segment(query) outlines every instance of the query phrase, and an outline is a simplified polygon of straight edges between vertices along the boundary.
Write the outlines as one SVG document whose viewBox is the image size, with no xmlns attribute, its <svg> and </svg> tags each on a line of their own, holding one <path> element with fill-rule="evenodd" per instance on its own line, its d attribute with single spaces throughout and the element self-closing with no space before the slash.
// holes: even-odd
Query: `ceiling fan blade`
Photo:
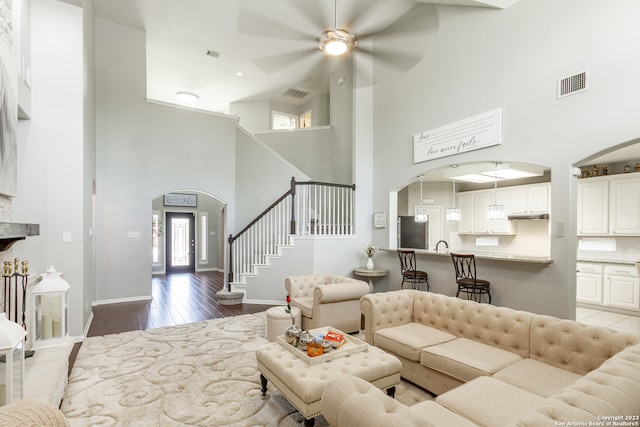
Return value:
<svg viewBox="0 0 640 427">
<path fill-rule="evenodd" d="M 290 66 L 311 57 L 316 53 L 321 54 L 319 50 L 306 48 L 299 50 L 256 59 L 252 61 L 255 65 L 266 73 L 270 74 Z"/>
<path fill-rule="evenodd" d="M 396 71 L 406 71 L 413 67 L 425 57 L 429 51 L 432 40 L 436 35 L 438 24 L 437 16 L 434 4 L 418 4 L 413 8 L 380 33 L 370 35 L 359 39 L 360 43 L 356 47 L 357 51 L 373 56 L 374 65 L 381 65 L 388 70 Z"/>
<path fill-rule="evenodd" d="M 438 17 L 435 5 L 431 4 L 422 3 L 415 6 L 409 11 L 397 19 L 383 30 L 371 35 L 378 39 L 381 37 L 389 38 L 394 37 L 401 37 L 412 38 L 418 36 L 423 36 L 434 32 L 438 27 Z M 367 34 L 363 34 L 361 38 L 366 38 Z"/>
<path fill-rule="evenodd" d="M 319 36 L 326 30 L 333 27 L 334 25 L 333 13 L 331 19 L 324 15 L 327 13 L 319 6 L 321 2 L 317 1 L 303 1 L 295 0 L 288 3 L 290 6 L 298 11 L 300 15 L 306 19 L 307 23 L 311 24 L 313 33 Z"/>
<path fill-rule="evenodd" d="M 304 32 L 262 15 L 246 9 L 241 9 L 238 15 L 237 24 L 237 29 L 239 33 L 258 36 L 290 40 L 306 40 L 311 39 L 313 40 L 319 35 L 311 31 Z"/>
<path fill-rule="evenodd" d="M 424 53 L 416 52 L 398 51 L 400 50 L 389 48 L 376 48 L 372 49 L 368 48 L 362 48 L 358 47 L 358 52 L 361 53 L 373 56 L 374 63 L 376 63 L 398 71 L 406 71 L 412 68 L 424 58 Z"/>
<path fill-rule="evenodd" d="M 395 0 L 391 1 L 385 0 L 378 0 L 372 4 L 368 2 L 361 4 L 359 8 L 355 8 L 350 12 L 353 17 L 343 24 L 338 23 L 359 37 L 358 38 L 369 36 L 381 32 L 400 17 L 406 14 L 415 4 L 415 0 Z"/>
</svg>

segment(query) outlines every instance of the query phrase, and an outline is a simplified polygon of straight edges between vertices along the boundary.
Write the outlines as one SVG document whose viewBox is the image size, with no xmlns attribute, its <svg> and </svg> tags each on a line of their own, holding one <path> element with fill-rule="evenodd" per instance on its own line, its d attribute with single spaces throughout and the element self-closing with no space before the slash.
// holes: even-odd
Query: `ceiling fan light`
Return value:
<svg viewBox="0 0 640 427">
<path fill-rule="evenodd" d="M 320 41 L 319 48 L 326 54 L 332 56 L 340 56 L 354 48 L 356 44 L 356 41 L 354 36 L 347 32 L 342 30 L 327 31 Z"/>
</svg>

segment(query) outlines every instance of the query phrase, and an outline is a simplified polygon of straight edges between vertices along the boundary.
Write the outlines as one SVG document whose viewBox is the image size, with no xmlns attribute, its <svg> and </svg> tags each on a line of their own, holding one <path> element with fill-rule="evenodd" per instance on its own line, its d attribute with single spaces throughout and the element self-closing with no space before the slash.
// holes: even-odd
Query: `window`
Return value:
<svg viewBox="0 0 640 427">
<path fill-rule="evenodd" d="M 298 127 L 298 116 L 275 111 L 272 111 L 272 129 L 276 130 L 289 129 L 294 129 Z"/>
<path fill-rule="evenodd" d="M 152 214 L 152 262 L 155 264 L 159 263 L 159 237 L 160 233 L 159 214 L 156 210 Z"/>
<path fill-rule="evenodd" d="M 208 212 L 204 212 L 200 214 L 200 263 L 207 263 L 208 261 Z"/>
</svg>

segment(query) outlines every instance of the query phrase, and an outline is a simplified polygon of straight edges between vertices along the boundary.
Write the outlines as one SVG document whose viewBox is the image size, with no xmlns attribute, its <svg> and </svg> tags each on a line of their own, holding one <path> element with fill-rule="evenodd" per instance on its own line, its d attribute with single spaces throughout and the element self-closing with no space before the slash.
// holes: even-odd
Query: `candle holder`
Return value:
<svg viewBox="0 0 640 427">
<path fill-rule="evenodd" d="M 22 400 L 24 387 L 24 338 L 26 334 L 25 330 L 16 323 L 8 320 L 5 313 L 0 313 L 0 363 L 0 382 L 0 406 Z"/>
<path fill-rule="evenodd" d="M 69 283 L 61 277 L 62 273 L 55 270 L 54 266 L 50 266 L 46 273 L 41 275 L 42 279 L 34 286 L 31 292 L 31 317 L 29 337 L 33 350 L 63 345 L 69 342 L 69 326 L 68 314 L 69 308 Z"/>
</svg>

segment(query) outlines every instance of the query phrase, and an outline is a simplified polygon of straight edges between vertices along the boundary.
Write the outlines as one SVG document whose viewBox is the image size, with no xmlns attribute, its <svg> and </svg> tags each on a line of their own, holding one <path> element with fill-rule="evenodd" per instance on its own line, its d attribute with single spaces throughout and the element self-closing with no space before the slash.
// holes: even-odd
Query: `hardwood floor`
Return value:
<svg viewBox="0 0 640 427">
<path fill-rule="evenodd" d="M 272 305 L 244 304 L 225 306 L 219 304 L 215 294 L 222 289 L 224 281 L 222 272 L 214 271 L 210 272 L 170 274 L 152 277 L 152 300 L 102 305 L 93 307 L 94 317 L 90 326 L 87 336 L 92 337 L 137 330 L 141 330 L 201 321 L 235 315 L 254 313 L 267 310 Z M 69 370 L 72 367 L 81 343 L 75 345 L 70 357 Z"/>
</svg>

